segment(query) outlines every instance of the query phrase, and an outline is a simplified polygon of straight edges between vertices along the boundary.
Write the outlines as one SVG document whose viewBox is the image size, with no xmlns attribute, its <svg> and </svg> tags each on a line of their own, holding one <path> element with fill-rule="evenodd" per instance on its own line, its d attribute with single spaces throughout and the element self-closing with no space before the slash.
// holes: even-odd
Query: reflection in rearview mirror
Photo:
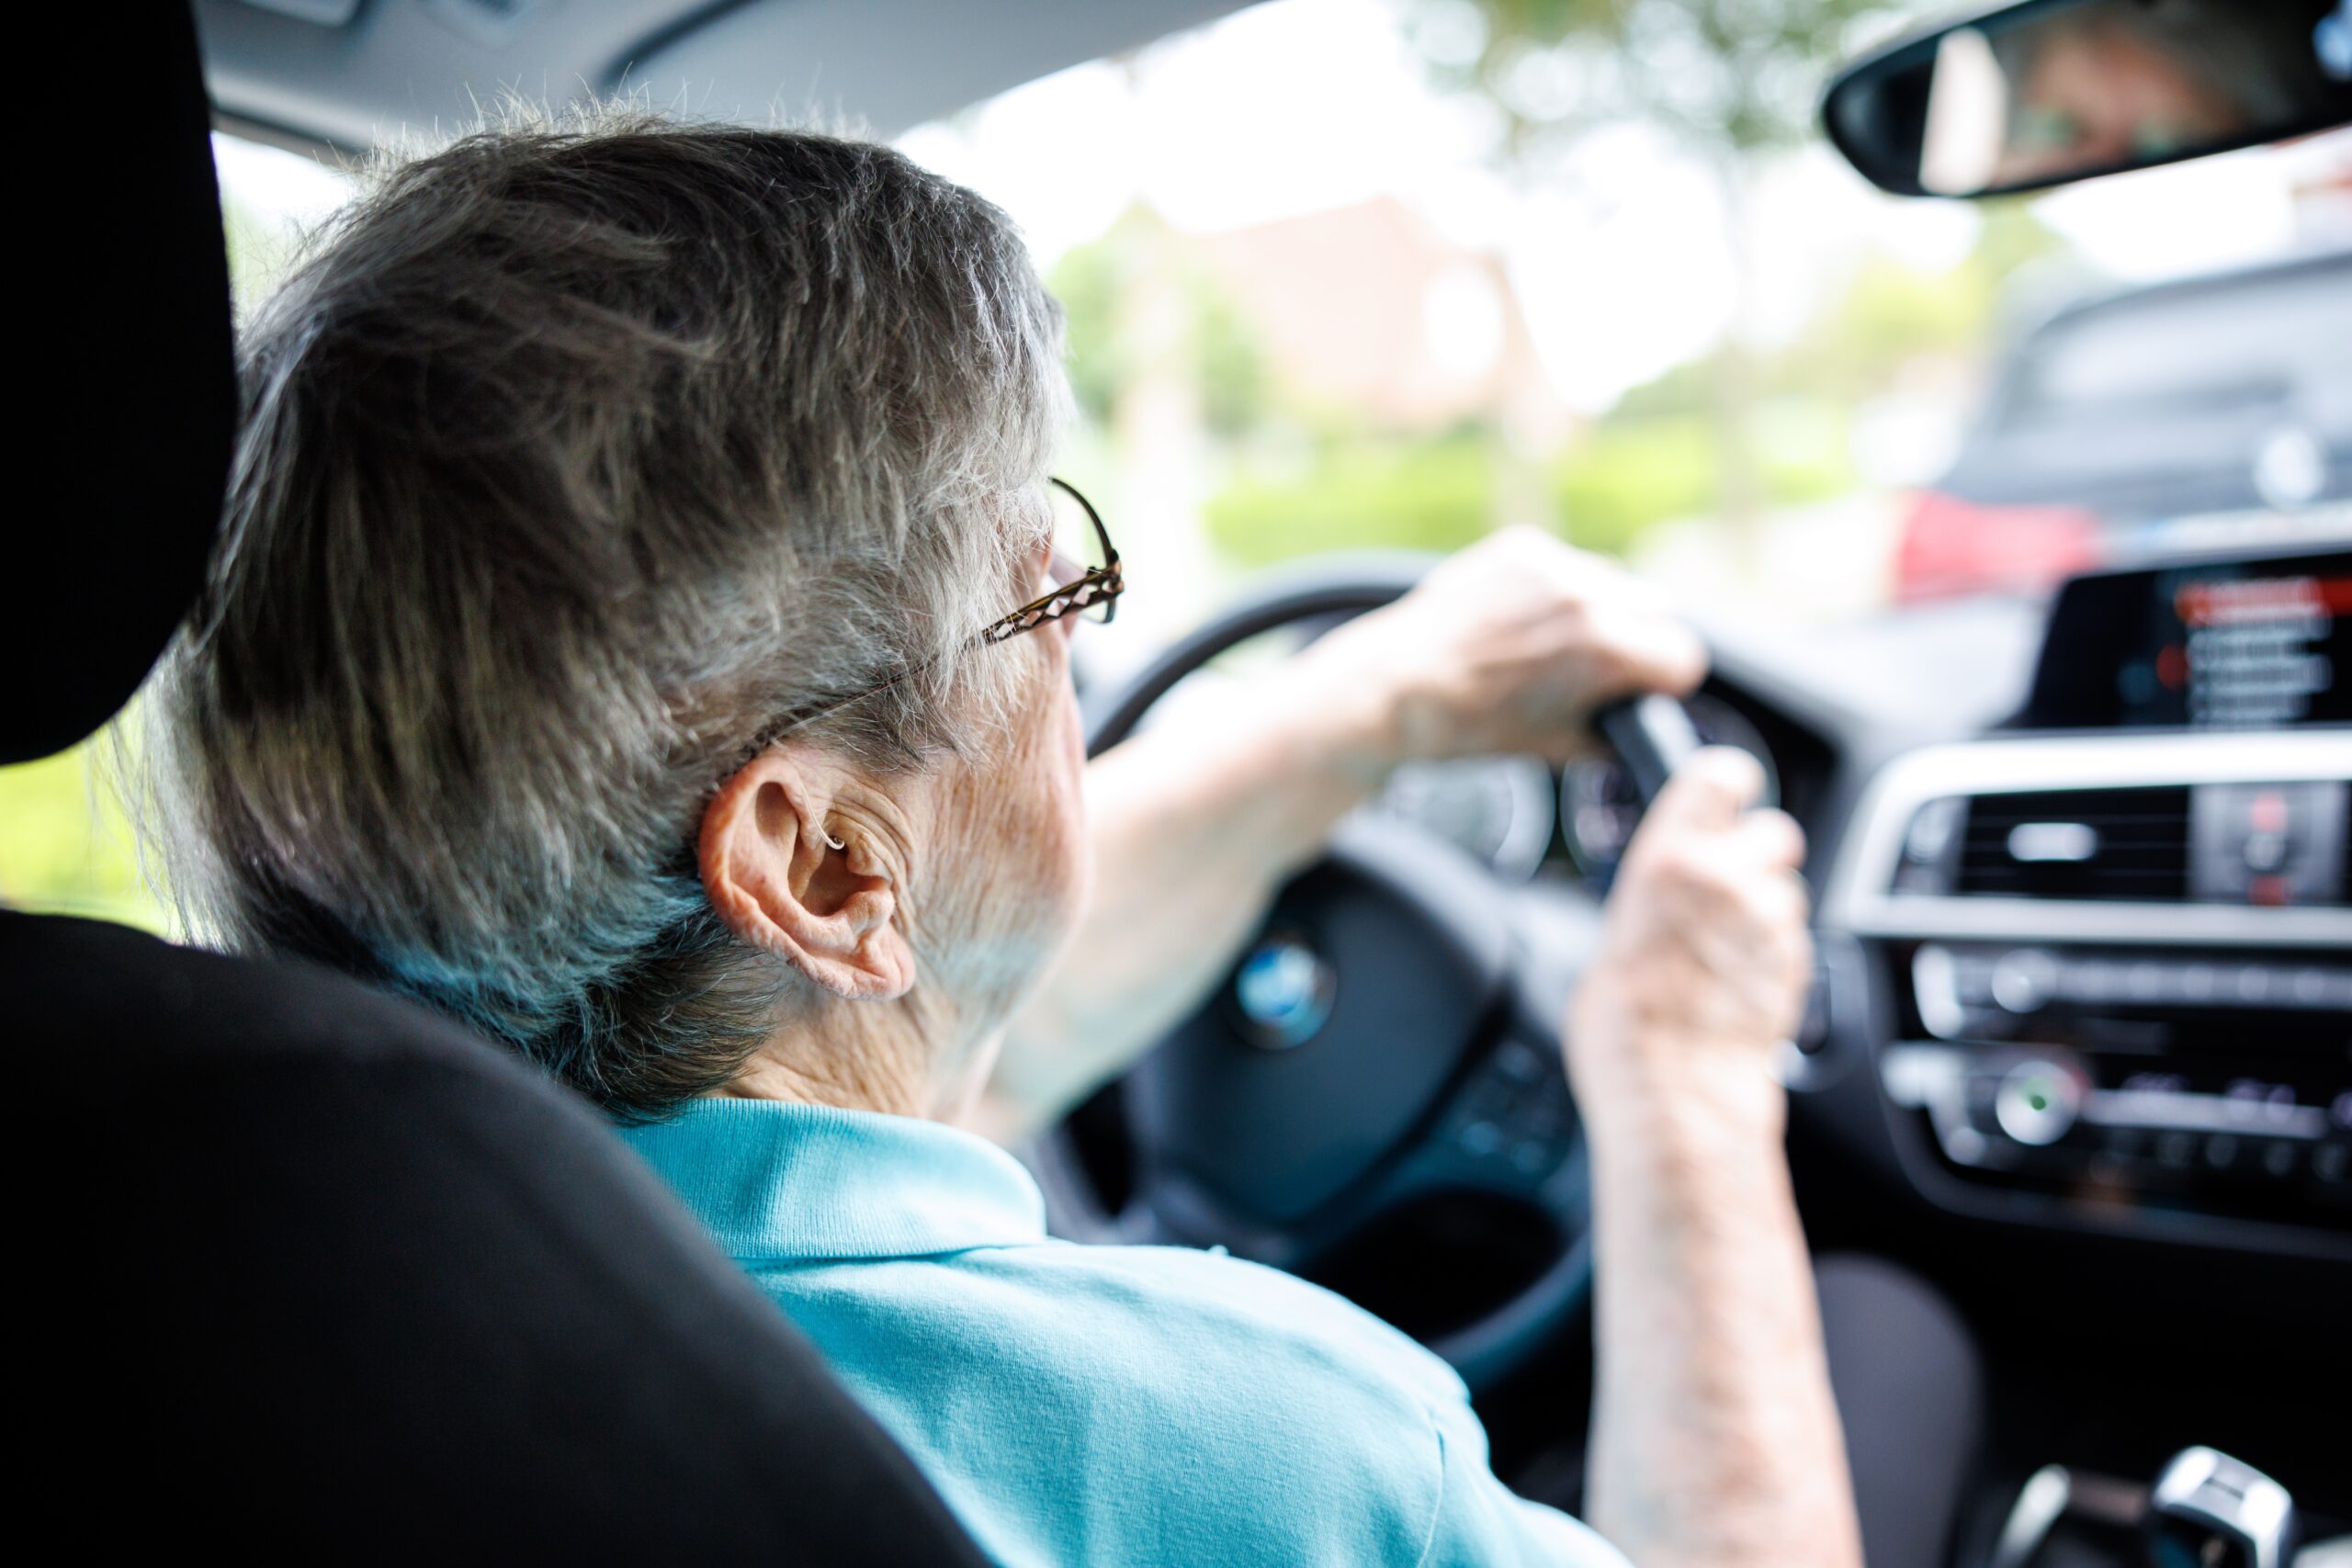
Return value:
<svg viewBox="0 0 2352 1568">
<path fill-rule="evenodd" d="M 1903 41 L 1849 68 L 1831 87 L 1823 110 L 1830 137 L 1864 175 L 1884 188 L 1906 194 L 1978 196 L 2042 186 L 2280 139 L 2352 121 L 2352 0 L 2028 0 Z"/>
</svg>

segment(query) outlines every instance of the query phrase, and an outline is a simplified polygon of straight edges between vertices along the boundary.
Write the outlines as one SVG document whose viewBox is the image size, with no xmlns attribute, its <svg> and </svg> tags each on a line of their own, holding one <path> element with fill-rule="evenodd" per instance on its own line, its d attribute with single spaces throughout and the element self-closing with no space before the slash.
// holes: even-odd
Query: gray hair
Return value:
<svg viewBox="0 0 2352 1568">
<path fill-rule="evenodd" d="M 886 148 L 826 136 L 611 118 L 588 126 L 492 129 L 390 169 L 323 233 L 243 336 L 243 421 L 221 542 L 208 588 L 152 690 L 147 812 L 165 824 L 167 874 L 194 929 L 233 948 L 320 958 L 423 999 L 514 1047 L 622 1116 L 652 1116 L 732 1077 L 804 985 L 783 962 L 733 939 L 707 905 L 693 852 L 702 808 L 776 717 L 901 676 L 808 731 L 870 767 L 897 771 L 973 747 L 1001 715 L 1011 661 L 969 648 L 970 633 L 1019 602 L 1022 563 L 1047 527 L 1040 482 L 1065 414 L 1059 316 L 1002 212 Z"/>
</svg>

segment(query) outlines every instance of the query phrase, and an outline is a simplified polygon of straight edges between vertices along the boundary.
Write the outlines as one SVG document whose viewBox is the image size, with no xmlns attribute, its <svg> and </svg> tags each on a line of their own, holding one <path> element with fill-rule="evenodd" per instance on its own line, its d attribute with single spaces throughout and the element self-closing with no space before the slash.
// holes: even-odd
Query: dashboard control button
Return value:
<svg viewBox="0 0 2352 1568">
<path fill-rule="evenodd" d="M 2082 960 L 2063 964 L 2062 973 L 2064 992 L 2068 999 L 2082 1003 L 2096 1004 L 2107 1001 L 2118 995 L 2121 989 L 2123 966 L 2093 960 Z"/>
<path fill-rule="evenodd" d="M 2194 797 L 2190 891 L 2191 898 L 2250 905 L 2297 906 L 2324 905 L 2342 901 L 2343 826 L 2346 785 L 2343 780 L 2324 780 L 2280 784 L 2213 784 L 2198 786 Z"/>
<path fill-rule="evenodd" d="M 2145 1156 L 2149 1150 L 2150 1135 L 2144 1129 L 2125 1126 L 2104 1128 L 2101 1136 L 2101 1149 L 2109 1156 L 2126 1161 L 2136 1161 Z"/>
<path fill-rule="evenodd" d="M 2312 1164 L 2313 1171 L 2323 1182 L 2332 1185 L 2342 1185 L 2352 1179 L 2352 1145 L 2331 1142 L 2313 1150 Z"/>
<path fill-rule="evenodd" d="M 2244 842 L 2242 855 L 2248 869 L 2258 874 L 2275 874 L 2287 863 L 2290 841 L 2285 832 L 2256 830 L 2248 834 Z"/>
<path fill-rule="evenodd" d="M 2074 1125 L 2080 1108 L 2081 1092 L 2075 1077 L 2051 1063 L 2036 1061 L 2014 1066 L 2001 1081 L 1994 1101 L 1994 1114 L 2000 1130 L 2020 1144 L 2041 1147 L 2058 1142 Z"/>
<path fill-rule="evenodd" d="M 1991 977 L 1991 992 L 1994 1001 L 2009 1012 L 2022 1014 L 2037 1011 L 2051 999 L 2060 979 L 2057 961 L 2049 953 L 2037 949 L 2019 949 L 2007 953 L 1995 964 Z"/>
<path fill-rule="evenodd" d="M 2274 1179 L 2283 1179 L 2291 1177 L 2296 1170 L 2298 1149 L 2296 1144 L 2282 1140 L 2274 1140 L 2267 1143 L 2260 1153 L 2260 1168 L 2265 1174 Z"/>
<path fill-rule="evenodd" d="M 2240 1140 L 2233 1134 L 2216 1134 L 2208 1138 L 2204 1148 L 2205 1164 L 2219 1172 L 2232 1169 L 2238 1162 L 2241 1152 Z"/>
<path fill-rule="evenodd" d="M 2155 1156 L 2159 1164 L 2175 1170 L 2185 1170 L 2191 1165 L 2196 1153 L 2196 1137 L 2191 1134 L 2175 1131 L 2161 1134 L 2155 1142 Z"/>
</svg>

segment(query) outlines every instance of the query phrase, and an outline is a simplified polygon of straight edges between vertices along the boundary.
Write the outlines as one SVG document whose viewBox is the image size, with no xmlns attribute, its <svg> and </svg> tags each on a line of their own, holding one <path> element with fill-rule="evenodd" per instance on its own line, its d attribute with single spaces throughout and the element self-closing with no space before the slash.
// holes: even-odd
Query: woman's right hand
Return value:
<svg viewBox="0 0 2352 1568">
<path fill-rule="evenodd" d="M 1753 758 L 1713 748 L 1692 755 L 1666 784 L 1629 846 L 1607 913 L 1601 949 L 1575 1001 L 1567 1055 L 1591 1154 L 1597 1365 L 1587 1517 L 1634 1562 L 1666 1568 L 1862 1568 L 1859 1532 L 1804 1242 L 1782 1145 L 1787 1099 L 1771 1067 L 1799 1018 L 1811 968 L 1800 830 L 1780 812 L 1752 809 L 1764 780 Z"/>
<path fill-rule="evenodd" d="M 1751 809 L 1764 784 L 1761 769 L 1743 752 L 1713 747 L 1693 755 L 1659 793 L 1629 846 L 1610 899 L 1601 947 L 1575 1000 L 1569 1032 L 1569 1067 L 1585 1117 L 1601 1139 L 1623 1120 L 1649 1124 L 1700 1113 L 1713 1126 L 1748 1124 L 1778 1139 L 1783 1100 L 1771 1074 L 1774 1054 L 1801 1018 L 1812 968 L 1805 886 L 1797 871 L 1804 853 L 1804 835 L 1792 819 L 1776 810 Z"/>
</svg>

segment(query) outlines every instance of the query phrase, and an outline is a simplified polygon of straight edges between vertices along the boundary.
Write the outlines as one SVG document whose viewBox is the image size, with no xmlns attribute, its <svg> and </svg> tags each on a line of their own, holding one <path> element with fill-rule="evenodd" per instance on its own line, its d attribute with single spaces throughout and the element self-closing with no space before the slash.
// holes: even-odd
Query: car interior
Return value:
<svg viewBox="0 0 2352 1568">
<path fill-rule="evenodd" d="M 2266 509 L 2278 491 L 2232 456 L 2278 426 L 2227 400 L 2064 392 L 2071 366 L 2233 287 L 2261 294 L 2265 333 L 2315 367 L 2297 383 L 2324 479 L 2290 526 L 2136 532 L 2042 591 L 1964 615 L 1776 636 L 1702 617 L 1713 667 L 1699 694 L 1612 708 L 1589 761 L 1494 760 L 1404 778 L 1286 889 L 1232 975 L 1140 1065 L 1024 1151 L 1060 1235 L 1221 1247 L 1329 1286 L 1431 1347 L 1469 1383 L 1504 1480 L 1574 1506 L 1592 1387 L 1589 1165 L 1559 1058 L 1566 1000 L 1593 952 L 1610 874 L 1649 795 L 1702 741 L 1753 752 L 1807 834 L 1818 965 L 1804 1023 L 1785 1052 L 1790 1158 L 1811 1248 L 1898 1263 L 1951 1300 L 1982 1354 L 1985 1407 L 1939 1560 L 1954 1568 L 2352 1562 L 2352 275 L 2339 255 L 2050 316 L 1954 468 L 1950 508 L 2008 506 L 2007 451 L 2066 475 L 2068 506 L 2109 494 L 2098 453 L 2118 421 L 2157 420 L 2187 467 L 2130 492 L 2127 519 Z M 328 971 L 209 953 L 97 920 L 0 910 L 0 990 L 56 1150 L 38 1282 L 35 1511 L 132 1550 L 210 1539 L 253 1553 L 908 1563 L 982 1560 L 928 1483 L 582 1100 L 444 1020 Z M 121 16 L 74 15 L 62 59 L 104 61 L 114 118 L 85 117 L 77 154 L 110 165 L 104 198 L 51 192 L 92 265 L 60 269 L 35 326 L 43 381 L 18 446 L 36 476 L 1 720 L 0 762 L 42 758 L 83 741 L 129 702 L 194 597 L 218 521 L 237 407 L 215 130 L 332 161 L 385 143 L 390 126 L 461 125 L 502 89 L 592 96 L 694 83 L 695 113 L 763 120 L 786 84 L 886 133 L 1239 9 L 1229 0 L 198 0 Z M 2306 137 L 2352 120 L 2352 8 L 2310 0 L 2237 7 L 2250 39 L 2296 64 L 2197 138 L 2060 154 L 2001 146 L 1997 66 L 2030 30 L 2140 0 L 2034 0 L 1922 25 L 1848 61 L 1822 90 L 1822 131 L 1869 181 L 1917 202 L 1954 203 Z M 1256 577 L 1204 619 L 1081 690 L 1093 752 L 1119 744 L 1169 702 L 1213 702 L 1238 649 L 1293 646 L 1408 591 L 1426 558 L 1339 553 Z"/>
</svg>

